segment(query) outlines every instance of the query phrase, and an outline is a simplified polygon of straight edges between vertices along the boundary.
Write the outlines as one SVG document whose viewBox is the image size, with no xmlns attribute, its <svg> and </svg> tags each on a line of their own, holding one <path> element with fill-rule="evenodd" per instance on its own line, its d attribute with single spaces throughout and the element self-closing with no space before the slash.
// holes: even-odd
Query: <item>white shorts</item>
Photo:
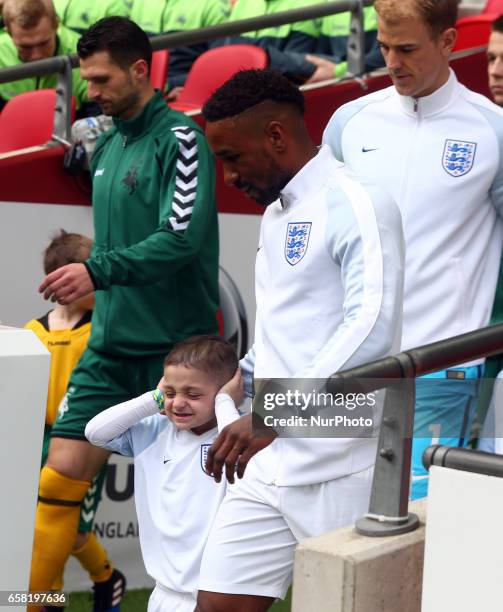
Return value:
<svg viewBox="0 0 503 612">
<path fill-rule="evenodd" d="M 327 482 L 305 486 L 277 487 L 246 476 L 234 485 L 228 485 L 228 490 L 215 519 L 202 559 L 199 586 L 200 590 L 220 593 L 257 595 L 283 599 L 292 579 L 295 546 L 305 538 L 318 536 L 329 531 L 350 525 L 365 514 L 368 510 L 373 471 L 372 466 L 358 473 Z"/>
<path fill-rule="evenodd" d="M 196 606 L 197 601 L 194 595 L 187 593 L 182 593 L 171 590 L 157 583 L 149 599 L 147 612 L 193 612 Z"/>
</svg>

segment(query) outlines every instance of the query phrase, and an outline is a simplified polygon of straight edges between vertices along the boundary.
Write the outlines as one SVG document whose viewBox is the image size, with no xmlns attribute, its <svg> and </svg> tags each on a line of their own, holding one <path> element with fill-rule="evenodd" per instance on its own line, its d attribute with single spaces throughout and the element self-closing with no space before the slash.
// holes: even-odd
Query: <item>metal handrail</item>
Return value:
<svg viewBox="0 0 503 612">
<path fill-rule="evenodd" d="M 428 471 L 431 466 L 439 466 L 484 475 L 503 478 L 503 456 L 492 453 L 470 449 L 451 447 L 443 445 L 432 445 L 425 450 L 423 454 L 423 465 Z"/>
<path fill-rule="evenodd" d="M 419 524 L 417 516 L 408 512 L 411 457 L 415 404 L 415 377 L 498 354 L 503 352 L 503 324 L 498 324 L 433 343 L 404 351 L 396 355 L 388 357 L 334 374 L 327 382 L 327 390 L 332 393 L 357 389 L 367 392 L 382 388 L 387 388 L 380 431 L 368 514 L 356 522 L 356 529 L 359 533 L 370 536 L 380 536 L 397 535 L 417 528 Z"/>
<path fill-rule="evenodd" d="M 412 377 L 420 376 L 460 364 L 495 355 L 503 351 L 503 323 L 486 327 L 415 348 L 406 350 L 396 355 L 387 357 L 334 374 L 329 381 L 329 384 L 340 384 L 340 380 L 359 379 L 374 379 L 377 384 L 377 379 L 395 379 L 405 378 L 401 357 L 404 356 L 411 360 L 413 368 Z"/>
</svg>

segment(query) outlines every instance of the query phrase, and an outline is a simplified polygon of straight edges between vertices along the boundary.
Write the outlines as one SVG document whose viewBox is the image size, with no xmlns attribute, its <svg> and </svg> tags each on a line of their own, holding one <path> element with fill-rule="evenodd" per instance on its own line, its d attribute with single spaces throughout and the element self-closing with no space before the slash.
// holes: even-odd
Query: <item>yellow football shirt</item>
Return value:
<svg viewBox="0 0 503 612">
<path fill-rule="evenodd" d="M 48 314 L 39 319 L 32 319 L 24 327 L 33 331 L 44 344 L 51 354 L 51 360 L 45 423 L 51 426 L 56 418 L 59 405 L 66 391 L 71 373 L 77 364 L 87 345 L 90 333 L 92 311 L 88 311 L 76 325 L 70 329 L 49 330 L 48 319 Z"/>
</svg>

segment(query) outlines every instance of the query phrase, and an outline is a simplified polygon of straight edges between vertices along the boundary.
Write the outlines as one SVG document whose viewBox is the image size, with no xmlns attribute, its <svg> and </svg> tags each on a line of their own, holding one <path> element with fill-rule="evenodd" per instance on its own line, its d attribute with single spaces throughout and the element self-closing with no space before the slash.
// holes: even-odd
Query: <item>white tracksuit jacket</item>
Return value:
<svg viewBox="0 0 503 612">
<path fill-rule="evenodd" d="M 334 372 L 377 359 L 398 350 L 401 332 L 404 253 L 400 213 L 394 202 L 381 189 L 357 183 L 346 167 L 335 159 L 328 147 L 322 147 L 317 155 L 304 166 L 283 190 L 279 200 L 267 207 L 262 222 L 256 264 L 256 295 L 257 307 L 254 348 L 242 362 L 246 374 L 254 373 L 255 378 L 289 378 L 326 379 Z M 276 440 L 252 459 L 247 471 L 263 481 L 287 486 L 311 484 L 330 480 L 365 469 L 375 462 L 375 439 L 289 439 Z"/>
<path fill-rule="evenodd" d="M 329 144 L 337 159 L 342 160 L 360 176 L 386 189 L 398 204 L 403 217 L 406 254 L 402 348 L 406 349 L 477 329 L 488 324 L 493 303 L 501 253 L 503 229 L 500 216 L 503 209 L 503 110 L 485 98 L 461 85 L 451 70 L 448 82 L 431 95 L 416 99 L 398 94 L 393 86 L 345 104 L 335 112 L 324 133 L 323 142 Z"/>
</svg>

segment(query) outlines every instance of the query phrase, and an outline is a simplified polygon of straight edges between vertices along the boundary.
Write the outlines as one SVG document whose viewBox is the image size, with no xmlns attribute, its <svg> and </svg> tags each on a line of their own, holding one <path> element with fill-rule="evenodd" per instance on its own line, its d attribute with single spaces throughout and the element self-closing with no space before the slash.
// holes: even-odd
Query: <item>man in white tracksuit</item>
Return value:
<svg viewBox="0 0 503 612">
<path fill-rule="evenodd" d="M 376 0 L 375 7 L 378 14 L 378 38 L 393 86 L 348 103 L 336 111 L 324 133 L 323 142 L 330 145 L 335 156 L 346 163 L 359 175 L 382 186 L 394 197 L 402 213 L 406 246 L 406 263 L 402 349 L 407 349 L 480 328 L 488 324 L 495 293 L 502 243 L 503 229 L 500 216 L 503 208 L 503 111 L 484 97 L 462 86 L 449 66 L 449 57 L 456 40 L 457 0 Z M 412 498 L 420 498 L 427 493 L 427 477 L 421 461 L 422 452 L 432 441 L 462 446 L 468 439 L 482 361 L 432 374 L 417 385 L 415 436 L 413 448 Z"/>
<path fill-rule="evenodd" d="M 277 72 L 241 71 L 217 91 L 203 109 L 210 146 L 223 163 L 225 180 L 267 207 L 262 222 L 256 261 L 256 291 L 257 309 L 254 348 L 241 364 L 247 378 L 325 379 L 337 371 L 371 361 L 397 350 L 400 342 L 404 254 L 400 214 L 392 199 L 379 188 L 357 182 L 344 165 L 336 161 L 328 147 L 317 148 L 310 139 L 303 120 L 304 100 L 298 89 Z M 197 610 L 207 612 L 266 611 L 276 598 L 283 598 L 291 581 L 294 549 L 298 541 L 349 524 L 367 511 L 376 447 L 376 438 L 353 438 L 349 427 L 340 438 L 264 438 L 251 428 L 251 415 L 246 415 L 222 431 L 210 451 L 207 466 L 218 481 L 224 463 L 229 483 L 234 482 L 234 467 L 240 480 L 230 486 L 213 525 L 202 561 Z"/>
</svg>

